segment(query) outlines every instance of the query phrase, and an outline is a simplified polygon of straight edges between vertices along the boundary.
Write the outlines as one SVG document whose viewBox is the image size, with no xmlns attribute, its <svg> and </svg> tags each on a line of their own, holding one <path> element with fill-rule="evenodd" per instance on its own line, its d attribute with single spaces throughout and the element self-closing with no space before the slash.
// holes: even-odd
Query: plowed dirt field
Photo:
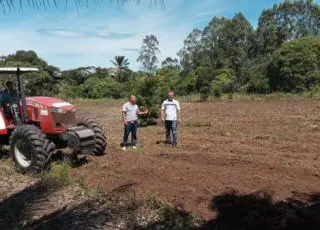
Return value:
<svg viewBox="0 0 320 230">
<path fill-rule="evenodd" d="M 235 190 L 246 193 L 261 191 L 273 191 L 273 197 L 276 201 L 288 198 L 304 199 L 303 194 L 315 193 L 320 191 L 320 103 L 316 100 L 296 98 L 276 99 L 237 100 L 200 103 L 181 103 L 183 124 L 178 127 L 178 139 L 179 143 L 177 147 L 167 146 L 158 142 L 164 140 L 164 129 L 161 125 L 138 128 L 139 145 L 137 150 L 121 151 L 120 146 L 123 133 L 123 125 L 121 121 L 121 103 L 108 103 L 96 105 L 83 105 L 78 107 L 81 114 L 93 114 L 103 122 L 106 128 L 108 143 L 107 155 L 100 157 L 90 157 L 88 164 L 72 169 L 72 174 L 76 177 L 82 176 L 89 187 L 98 187 L 107 192 L 132 188 L 143 197 L 154 193 L 160 199 L 182 207 L 186 210 L 194 213 L 198 213 L 207 218 L 213 215 L 208 208 L 211 199 L 215 196 L 230 190 Z"/>
</svg>

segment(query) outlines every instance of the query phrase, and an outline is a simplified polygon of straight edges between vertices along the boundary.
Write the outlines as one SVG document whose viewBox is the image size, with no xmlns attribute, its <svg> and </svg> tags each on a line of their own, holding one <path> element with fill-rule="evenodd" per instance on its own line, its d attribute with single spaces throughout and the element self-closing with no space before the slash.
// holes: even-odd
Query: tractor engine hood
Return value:
<svg viewBox="0 0 320 230">
<path fill-rule="evenodd" d="M 53 110 L 57 109 L 57 110 L 61 109 L 67 111 L 74 111 L 74 106 L 71 104 L 63 100 L 58 98 L 50 97 L 37 96 L 35 97 L 26 97 L 27 106 L 28 105 L 32 105 L 36 106 L 39 105 L 45 107 L 49 109 L 53 109 Z"/>
</svg>

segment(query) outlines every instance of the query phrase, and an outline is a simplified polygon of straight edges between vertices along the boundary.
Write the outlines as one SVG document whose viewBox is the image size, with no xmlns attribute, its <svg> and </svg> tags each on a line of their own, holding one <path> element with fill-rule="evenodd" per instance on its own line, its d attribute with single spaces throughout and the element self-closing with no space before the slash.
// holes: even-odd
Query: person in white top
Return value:
<svg viewBox="0 0 320 230">
<path fill-rule="evenodd" d="M 170 90 L 167 95 L 167 99 L 162 103 L 161 110 L 161 120 L 163 124 L 165 121 L 166 137 L 166 144 L 170 144 L 171 142 L 175 147 L 177 144 L 177 121 L 180 125 L 181 121 L 180 114 L 181 109 L 180 108 L 180 103 L 176 100 L 174 98 L 174 91 Z M 172 132 L 172 143 L 170 137 Z"/>
<path fill-rule="evenodd" d="M 124 133 L 123 137 L 122 150 L 126 150 L 126 149 L 128 145 L 128 139 L 130 132 L 131 134 L 131 144 L 134 149 L 136 148 L 137 138 L 137 132 L 138 116 L 144 114 L 148 113 L 146 112 L 140 112 L 138 105 L 136 103 L 136 97 L 133 95 L 131 95 L 128 102 L 123 105 L 122 112 L 122 117 L 124 124 Z"/>
</svg>

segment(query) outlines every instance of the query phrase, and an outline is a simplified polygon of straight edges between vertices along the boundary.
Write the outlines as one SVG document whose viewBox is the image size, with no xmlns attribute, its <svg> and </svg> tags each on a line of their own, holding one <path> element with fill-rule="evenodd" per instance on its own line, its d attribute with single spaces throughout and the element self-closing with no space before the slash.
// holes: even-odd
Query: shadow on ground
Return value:
<svg viewBox="0 0 320 230">
<path fill-rule="evenodd" d="M 0 202 L 0 229 L 21 229 L 26 222 L 32 218 L 35 212 L 41 210 L 41 208 L 46 208 L 41 205 L 48 199 L 50 194 L 61 189 L 62 185 L 59 184 L 52 180 L 49 179 L 45 181 L 40 181 L 9 197 L 5 199 Z"/>
<path fill-rule="evenodd" d="M 293 198 L 278 202 L 272 202 L 272 195 L 265 192 L 260 192 L 249 194 L 242 194 L 235 192 L 231 192 L 216 196 L 212 200 L 210 204 L 211 210 L 217 213 L 217 217 L 209 221 L 195 221 L 191 214 L 183 210 L 176 208 L 171 208 L 165 205 L 161 205 L 157 207 L 158 217 L 156 221 L 147 222 L 143 225 L 138 217 L 137 213 L 144 204 L 139 202 L 134 202 L 130 198 L 125 205 L 120 200 L 100 199 L 91 199 L 71 207 L 66 206 L 36 220 L 28 222 L 30 210 L 36 207 L 42 207 L 37 204 L 46 198 L 48 193 L 55 189 L 59 189 L 59 187 L 55 188 L 49 184 L 44 184 L 38 183 L 26 189 L 19 193 L 8 198 L 0 203 L 0 229 L 103 229 L 119 229 L 120 224 L 125 229 L 151 230 L 152 229 L 178 229 L 185 230 L 192 229 L 205 230 L 209 229 L 216 230 L 307 230 L 320 230 L 320 193 L 314 194 L 302 194 L 304 202 Z"/>
<path fill-rule="evenodd" d="M 313 230 L 320 229 L 320 193 L 308 195 L 304 194 L 307 199 L 303 202 L 293 199 L 289 199 L 278 202 L 272 202 L 271 194 L 263 192 L 259 192 L 252 194 L 239 194 L 235 192 L 232 192 L 227 194 L 216 196 L 211 203 L 211 209 L 217 211 L 217 218 L 203 225 L 200 229 L 240 229 L 279 230 L 299 230 L 297 229 Z"/>
<path fill-rule="evenodd" d="M 108 229 L 116 227 L 114 223 L 119 215 L 121 214 L 120 211 L 113 208 L 106 207 L 103 203 L 97 200 L 88 200 L 84 202 L 69 208 L 65 207 L 62 208 L 33 222 L 29 223 L 24 229 L 42 229 L 44 230 L 51 229 Z"/>
</svg>

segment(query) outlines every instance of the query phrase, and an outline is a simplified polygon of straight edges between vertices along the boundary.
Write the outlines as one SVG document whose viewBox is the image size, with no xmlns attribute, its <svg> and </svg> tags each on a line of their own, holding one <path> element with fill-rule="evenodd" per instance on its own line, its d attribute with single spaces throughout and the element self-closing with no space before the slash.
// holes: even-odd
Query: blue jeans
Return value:
<svg viewBox="0 0 320 230">
<path fill-rule="evenodd" d="M 173 144 L 177 144 L 177 121 L 166 120 L 165 122 L 166 134 L 166 143 L 171 143 L 171 133 L 172 133 L 173 138 L 173 142 L 172 142 Z"/>
<path fill-rule="evenodd" d="M 136 146 L 137 142 L 137 127 L 138 125 L 136 121 L 132 121 L 134 122 L 128 122 L 125 126 L 124 124 L 124 129 L 123 144 L 124 146 L 128 146 L 128 139 L 130 132 L 131 134 L 131 144 L 132 146 Z"/>
</svg>

